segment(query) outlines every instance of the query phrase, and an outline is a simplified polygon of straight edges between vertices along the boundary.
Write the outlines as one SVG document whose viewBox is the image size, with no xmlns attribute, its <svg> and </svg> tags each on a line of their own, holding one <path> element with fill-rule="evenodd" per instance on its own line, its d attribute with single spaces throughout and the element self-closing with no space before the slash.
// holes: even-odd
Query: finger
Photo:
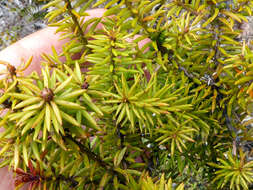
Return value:
<svg viewBox="0 0 253 190">
<path fill-rule="evenodd" d="M 50 27 L 48 27 L 32 34 L 24 38 L 10 46 L 0 52 L 0 60 L 3 60 L 8 62 L 14 66 L 16 67 L 21 63 L 24 61 L 28 60 L 29 56 L 33 56 L 33 60 L 31 64 L 25 72 L 29 73 L 34 70 L 38 71 L 41 65 L 37 64 L 41 61 L 41 56 L 40 56 L 42 52 L 50 53 L 50 49 L 52 45 L 59 49 L 59 48 L 64 41 L 59 42 L 58 39 L 61 35 L 55 33 L 56 28 Z"/>
<path fill-rule="evenodd" d="M 8 62 L 16 67 L 21 63 L 24 61 L 28 60 L 30 56 L 33 56 L 33 60 L 32 63 L 25 72 L 25 74 L 31 73 L 33 71 L 38 71 L 40 70 L 41 54 L 42 53 L 50 54 L 52 52 L 50 47 L 54 46 L 58 53 L 61 53 L 62 47 L 62 45 L 68 41 L 67 39 L 59 41 L 60 35 L 60 33 L 55 34 L 55 32 L 57 28 L 55 27 L 48 27 L 44 29 L 43 29 L 32 34 L 22 39 L 10 46 L 0 52 L 0 60 L 3 60 Z M 85 19 L 89 20 L 88 19 L 96 17 L 102 17 L 105 11 L 105 9 L 95 9 L 91 10 L 87 10 L 87 13 L 91 16 L 87 16 Z M 0 66 L 0 70 L 2 70 L 5 66 L 1 65 Z"/>
<path fill-rule="evenodd" d="M 12 174 L 13 173 L 8 171 L 8 167 L 3 167 L 5 168 L 1 168 L 0 171 L 0 189 L 4 189 L 2 190 L 7 189 L 5 190 L 10 189 L 14 189 L 14 182 Z"/>
</svg>

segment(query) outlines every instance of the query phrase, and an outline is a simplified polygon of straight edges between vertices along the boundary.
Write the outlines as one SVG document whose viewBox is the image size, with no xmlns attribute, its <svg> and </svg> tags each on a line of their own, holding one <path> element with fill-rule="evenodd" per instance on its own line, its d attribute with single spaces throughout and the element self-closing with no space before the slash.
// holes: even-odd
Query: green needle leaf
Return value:
<svg viewBox="0 0 253 190">
<path fill-rule="evenodd" d="M 76 121 L 73 117 L 61 111 L 60 112 L 60 113 L 63 119 L 76 126 L 80 127 L 82 125 Z"/>
<path fill-rule="evenodd" d="M 45 124 L 47 128 L 48 132 L 50 132 L 51 126 L 51 118 L 50 107 L 49 103 L 46 103 L 45 118 Z"/>
<path fill-rule="evenodd" d="M 126 152 L 127 148 L 128 147 L 124 147 L 120 152 L 117 158 L 116 165 L 117 166 L 120 164 Z"/>
<path fill-rule="evenodd" d="M 81 110 L 85 109 L 85 107 L 83 107 L 80 105 L 76 103 L 71 102 L 63 100 L 55 99 L 54 102 L 59 105 L 66 108 L 73 109 L 80 109 L 78 110 L 82 109 Z"/>
<path fill-rule="evenodd" d="M 100 131 L 101 131 L 101 128 L 98 127 L 95 120 L 94 119 L 87 111 L 83 110 L 82 109 L 82 114 L 84 117 L 88 122 L 88 126 L 92 127 L 92 128 L 97 130 Z"/>
<path fill-rule="evenodd" d="M 31 104 L 36 103 L 42 100 L 40 97 L 35 97 L 28 99 L 21 102 L 14 107 L 14 109 L 19 109 L 23 107 L 27 106 Z"/>
<path fill-rule="evenodd" d="M 72 76 L 70 76 L 67 80 L 60 84 L 54 91 L 55 95 L 56 94 L 62 90 L 67 86 L 69 85 L 72 79 Z"/>
<path fill-rule="evenodd" d="M 60 111 L 58 107 L 55 103 L 56 102 L 52 101 L 50 103 L 52 107 L 53 110 L 58 122 L 59 122 L 60 125 L 62 125 L 62 117 L 61 119 Z"/>
<path fill-rule="evenodd" d="M 15 144 L 14 147 L 14 170 L 16 170 L 19 164 L 19 148 L 18 144 Z"/>
<path fill-rule="evenodd" d="M 37 160 L 41 162 L 40 154 L 39 151 L 40 153 L 38 146 L 36 142 L 31 142 L 31 147 L 34 155 Z"/>
<path fill-rule="evenodd" d="M 102 116 L 103 116 L 103 114 L 99 108 L 94 104 L 89 96 L 85 93 L 83 95 L 83 100 L 84 102 L 87 106 L 98 114 Z"/>
</svg>

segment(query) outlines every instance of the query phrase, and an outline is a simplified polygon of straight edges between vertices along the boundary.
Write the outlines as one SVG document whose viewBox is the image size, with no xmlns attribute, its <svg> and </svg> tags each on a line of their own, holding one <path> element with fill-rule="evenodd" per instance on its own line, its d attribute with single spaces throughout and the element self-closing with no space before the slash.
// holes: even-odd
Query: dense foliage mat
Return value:
<svg viewBox="0 0 253 190">
<path fill-rule="evenodd" d="M 253 106 L 253 61 L 252 40 L 242 38 L 242 26 L 252 14 L 253 1 L 249 0 L 224 1 L 220 0 L 154 0 L 101 0 L 94 3 L 93 0 L 51 0 L 44 8 L 52 8 L 46 16 L 51 26 L 58 26 L 57 32 L 61 32 L 62 38 L 70 39 L 62 48 L 62 53 L 58 55 L 53 47 L 51 55 L 43 54 L 43 68 L 40 74 L 34 72 L 27 77 L 20 74 L 31 64 L 32 58 L 16 69 L 8 63 L 0 62 L 6 66 L 5 79 L 1 80 L 2 95 L 0 101 L 6 113 L 1 119 L 0 123 L 6 130 L 0 134 L 0 167 L 9 166 L 16 174 L 16 188 L 28 183 L 30 189 L 108 189 L 136 190 L 229 189 L 249 189 L 253 182 L 252 142 L 253 138 L 252 118 Z M 90 18 L 86 11 L 92 4 L 94 8 L 103 5 L 106 9 L 103 18 Z"/>
</svg>

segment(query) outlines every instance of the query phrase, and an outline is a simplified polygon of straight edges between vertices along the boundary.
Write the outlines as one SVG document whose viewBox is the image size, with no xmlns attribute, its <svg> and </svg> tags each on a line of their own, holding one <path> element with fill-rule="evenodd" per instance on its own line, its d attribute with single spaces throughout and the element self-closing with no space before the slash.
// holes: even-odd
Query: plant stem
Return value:
<svg viewBox="0 0 253 190">
<path fill-rule="evenodd" d="M 175 0 L 174 3 L 179 6 L 180 6 L 186 10 L 197 16 L 198 16 L 198 12 L 193 9 L 187 5 L 179 1 Z"/>
<path fill-rule="evenodd" d="M 88 42 L 86 38 L 84 36 L 84 32 L 81 27 L 77 18 L 73 13 L 73 11 L 72 13 L 73 7 L 72 8 L 71 4 L 70 0 L 63 0 L 66 2 L 67 6 L 67 11 L 68 13 L 71 17 L 75 25 L 77 26 L 79 35 L 80 37 L 81 42 L 85 44 L 86 46 L 88 43 Z"/>
<path fill-rule="evenodd" d="M 77 144 L 81 151 L 83 153 L 87 154 L 89 157 L 90 158 L 96 162 L 102 167 L 109 171 L 110 173 L 115 174 L 117 173 L 112 166 L 103 161 L 98 155 L 93 152 L 88 148 L 83 145 L 83 144 L 76 140 L 71 136 L 70 135 L 66 135 L 65 138 L 67 138 L 72 141 L 76 144 Z"/>
</svg>

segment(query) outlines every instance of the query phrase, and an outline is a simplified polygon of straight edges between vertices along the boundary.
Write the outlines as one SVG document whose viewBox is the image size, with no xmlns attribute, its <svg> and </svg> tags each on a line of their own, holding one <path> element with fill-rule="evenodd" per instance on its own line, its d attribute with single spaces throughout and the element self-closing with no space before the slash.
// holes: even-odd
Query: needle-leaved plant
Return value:
<svg viewBox="0 0 253 190">
<path fill-rule="evenodd" d="M 6 129 L 0 133 L 0 167 L 8 166 L 15 174 L 15 184 L 17 189 L 29 183 L 29 190 L 35 189 L 54 190 L 82 189 L 91 190 L 99 189 L 110 190 L 138 190 L 229 189 L 244 190 L 252 188 L 253 178 L 252 144 L 253 138 L 252 118 L 253 106 L 253 60 L 252 41 L 242 38 L 242 25 L 248 22 L 248 18 L 252 15 L 253 0 L 236 0 L 232 1 L 216 0 L 64 0 L 50 0 L 44 8 L 51 8 L 46 17 L 51 26 L 57 27 L 62 39 L 70 39 L 63 45 L 61 55 L 52 47 L 52 55 L 42 54 L 44 59 L 41 74 L 34 72 L 28 76 L 23 76 L 22 72 L 32 63 L 32 57 L 18 68 L 13 67 L 10 63 L 0 62 L 7 67 L 2 74 L 6 76 L 0 83 L 2 94 L 0 98 L 1 109 L 5 112 L 0 121 L 1 127 Z M 107 9 L 103 16 L 90 18 L 87 9 L 99 7 Z M 146 39 L 146 44 L 139 44 Z"/>
</svg>

